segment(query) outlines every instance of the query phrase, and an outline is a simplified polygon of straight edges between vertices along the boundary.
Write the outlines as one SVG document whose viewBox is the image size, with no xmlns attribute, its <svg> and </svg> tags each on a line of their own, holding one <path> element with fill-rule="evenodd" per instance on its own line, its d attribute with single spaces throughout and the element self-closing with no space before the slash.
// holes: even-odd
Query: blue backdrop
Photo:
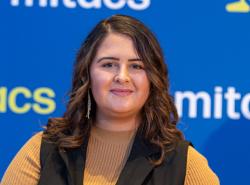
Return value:
<svg viewBox="0 0 250 185">
<path fill-rule="evenodd" d="M 60 116 L 65 110 L 66 94 L 70 87 L 72 68 L 76 53 L 86 35 L 99 20 L 106 17 L 117 13 L 130 15 L 139 19 L 149 26 L 156 35 L 162 46 L 170 72 L 171 92 L 174 97 L 181 119 L 179 126 L 185 134 L 187 139 L 192 141 L 197 150 L 207 157 L 210 165 L 220 178 L 222 185 L 250 184 L 248 179 L 250 162 L 250 142 L 248 134 L 250 130 L 250 89 L 249 85 L 250 49 L 250 2 L 246 0 L 215 0 L 205 1 L 195 0 L 191 1 L 149 0 L 6 0 L 0 2 L 0 127 L 1 131 L 0 148 L 0 179 L 11 160 L 23 144 L 35 133 L 41 130 L 49 117 Z"/>
</svg>

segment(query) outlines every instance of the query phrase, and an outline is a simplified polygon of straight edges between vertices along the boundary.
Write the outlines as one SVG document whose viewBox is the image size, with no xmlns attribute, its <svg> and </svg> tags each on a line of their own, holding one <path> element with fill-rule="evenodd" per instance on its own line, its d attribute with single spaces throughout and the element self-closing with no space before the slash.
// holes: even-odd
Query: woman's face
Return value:
<svg viewBox="0 0 250 185">
<path fill-rule="evenodd" d="M 132 40 L 127 36 L 121 34 L 113 33 L 109 33 L 104 39 L 102 43 L 99 47 L 96 55 L 90 67 L 91 87 L 92 93 L 96 102 L 97 108 L 97 113 L 108 115 L 114 115 L 118 116 L 127 115 L 136 115 L 140 111 L 147 99 L 149 95 L 150 83 L 147 76 L 144 66 L 143 61 L 141 61 L 134 47 Z"/>
</svg>

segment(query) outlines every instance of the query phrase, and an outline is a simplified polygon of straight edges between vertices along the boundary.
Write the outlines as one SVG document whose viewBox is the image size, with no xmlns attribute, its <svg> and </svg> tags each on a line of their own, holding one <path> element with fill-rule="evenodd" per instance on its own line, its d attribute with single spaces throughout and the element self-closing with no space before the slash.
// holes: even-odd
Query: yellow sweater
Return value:
<svg viewBox="0 0 250 185">
<path fill-rule="evenodd" d="M 84 185 L 115 185 L 120 173 L 124 166 L 132 146 L 133 137 L 135 132 L 129 131 L 113 132 L 94 127 L 91 132 L 87 152 L 86 164 L 84 172 Z M 37 185 L 39 179 L 40 167 L 40 148 L 42 136 L 42 132 L 40 132 L 34 136 L 25 144 L 12 161 L 4 175 L 2 180 L 1 185 Z M 185 181 L 185 185 L 220 185 L 219 180 L 215 173 L 209 168 L 206 158 L 196 151 L 193 147 L 188 148 L 187 165 Z"/>
</svg>

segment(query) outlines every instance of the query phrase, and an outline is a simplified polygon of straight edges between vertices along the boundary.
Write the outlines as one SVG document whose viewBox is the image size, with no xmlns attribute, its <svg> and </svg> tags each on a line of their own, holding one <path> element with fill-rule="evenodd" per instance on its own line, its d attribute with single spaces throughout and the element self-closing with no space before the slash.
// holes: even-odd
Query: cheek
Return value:
<svg viewBox="0 0 250 185">
<path fill-rule="evenodd" d="M 99 92 L 102 88 L 102 83 L 103 85 L 102 80 L 103 79 L 97 78 L 99 77 L 95 77 L 91 79 L 91 85 L 92 91 L 97 92 Z"/>
<path fill-rule="evenodd" d="M 145 74 L 138 76 L 136 79 L 136 87 L 139 91 L 141 96 L 142 94 L 143 98 L 147 98 L 149 94 L 150 88 L 150 83 L 146 74 Z"/>
<path fill-rule="evenodd" d="M 92 70 L 90 76 L 91 74 L 91 86 L 92 92 L 94 96 L 94 97 L 98 98 L 99 96 L 99 98 L 106 94 L 107 93 L 109 85 L 109 81 L 110 81 L 109 77 L 105 74 L 102 74 L 102 72 L 97 70 Z"/>
</svg>

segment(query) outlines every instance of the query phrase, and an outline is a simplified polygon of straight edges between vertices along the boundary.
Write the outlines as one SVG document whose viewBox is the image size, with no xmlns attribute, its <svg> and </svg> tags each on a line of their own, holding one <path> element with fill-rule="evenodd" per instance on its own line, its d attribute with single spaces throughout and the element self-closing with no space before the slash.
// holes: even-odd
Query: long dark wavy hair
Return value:
<svg viewBox="0 0 250 185">
<path fill-rule="evenodd" d="M 69 100 L 67 104 L 66 110 L 62 117 L 58 118 L 50 118 L 43 134 L 44 139 L 55 143 L 61 149 L 75 148 L 80 147 L 84 140 L 88 137 L 96 112 L 96 104 L 91 93 L 92 105 L 90 115 L 90 119 L 86 118 L 87 108 L 88 91 L 90 86 L 90 79 L 89 68 L 97 52 L 98 48 L 108 33 L 117 33 L 125 35 L 132 39 L 137 53 L 144 63 L 146 72 L 150 83 L 150 94 L 143 107 L 141 112 L 142 120 L 138 129 L 147 141 L 160 147 L 161 151 L 161 155 L 158 159 L 154 161 L 154 164 L 161 164 L 169 151 L 173 150 L 177 142 L 184 139 L 183 135 L 176 127 L 178 120 L 178 114 L 172 98 L 169 93 L 169 84 L 167 67 L 164 61 L 162 50 L 157 40 L 151 31 L 141 22 L 133 17 L 122 15 L 114 15 L 99 22 L 89 34 L 83 43 L 77 55 L 73 74 L 72 87 L 69 93 Z"/>
</svg>

